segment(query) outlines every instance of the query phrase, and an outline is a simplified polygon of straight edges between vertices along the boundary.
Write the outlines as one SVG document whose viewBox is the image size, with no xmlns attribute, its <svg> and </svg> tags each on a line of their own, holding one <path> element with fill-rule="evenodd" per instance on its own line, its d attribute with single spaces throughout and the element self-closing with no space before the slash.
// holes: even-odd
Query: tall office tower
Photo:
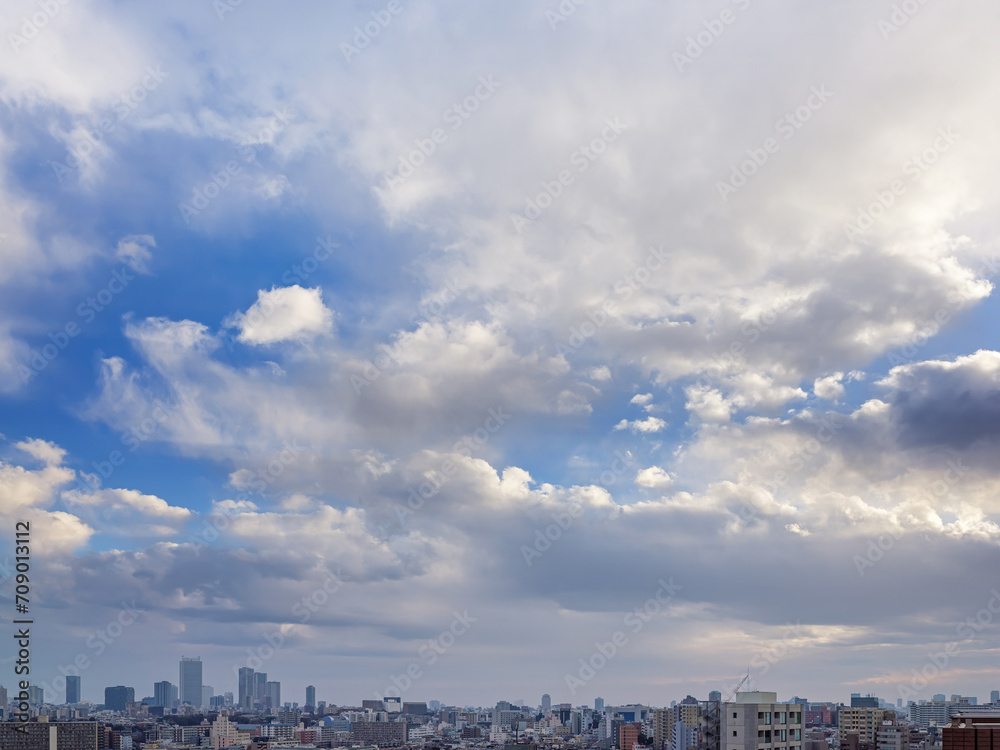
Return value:
<svg viewBox="0 0 1000 750">
<path fill-rule="evenodd" d="M 161 681 L 154 683 L 154 706 L 169 708 L 173 706 L 173 685 L 168 681 Z"/>
<path fill-rule="evenodd" d="M 267 681 L 267 673 L 261 672 L 254 672 L 253 678 L 254 686 L 253 692 L 254 702 L 263 704 L 266 697 L 266 692 L 265 688 Z"/>
<path fill-rule="evenodd" d="M 990 699 L 991 703 L 996 703 L 1000 702 L 1000 690 L 993 690 L 990 695 Z"/>
<path fill-rule="evenodd" d="M 123 686 L 115 686 L 105 688 L 105 709 L 114 711 L 123 712 L 126 710 L 126 704 L 130 702 L 134 702 L 134 688 Z"/>
<path fill-rule="evenodd" d="M 884 721 L 896 719 L 894 710 L 869 707 L 853 707 L 840 709 L 838 713 L 838 720 L 841 742 L 843 744 L 848 733 L 858 733 L 858 743 L 868 743 L 875 747 L 878 739 L 878 732 Z"/>
<path fill-rule="evenodd" d="M 314 710 L 316 707 L 316 691 L 315 687 L 310 685 L 306 687 L 306 692 L 305 705 L 313 708 Z"/>
<path fill-rule="evenodd" d="M 29 685 L 28 689 L 29 697 L 29 704 L 33 706 L 40 706 L 44 704 L 44 689 L 41 687 Z"/>
<path fill-rule="evenodd" d="M 757 750 L 759 745 L 766 745 L 773 750 L 802 750 L 803 704 L 779 704 L 775 692 L 749 691 L 736 693 L 734 701 L 721 703 L 719 723 L 719 750 Z M 874 709 L 852 709 L 856 711 L 870 711 Z"/>
<path fill-rule="evenodd" d="M 253 707 L 254 701 L 254 693 L 255 675 L 254 670 L 248 667 L 240 667 L 238 671 L 238 707 L 244 709 L 249 709 Z"/>
<path fill-rule="evenodd" d="M 711 701 L 721 702 L 722 696 L 720 691 L 710 691 L 708 696 L 708 700 Z"/>
<path fill-rule="evenodd" d="M 81 676 L 66 676 L 66 704 L 72 704 L 79 703 L 81 699 Z"/>
<path fill-rule="evenodd" d="M 551 696 L 548 694 L 543 694 L 541 700 L 541 709 L 543 713 L 548 713 L 551 709 Z"/>
<path fill-rule="evenodd" d="M 851 699 L 851 708 L 879 708 L 879 699 L 871 694 L 867 696 L 863 697 L 857 694 L 852 694 Z"/>
<path fill-rule="evenodd" d="M 8 695 L 7 690 L 4 686 L 0 686 L 0 709 L 5 711 L 8 705 Z M 5 714 L 3 718 L 6 718 Z"/>
<path fill-rule="evenodd" d="M 604 699 L 599 697 L 594 699 L 594 709 L 599 712 L 604 710 Z"/>
<path fill-rule="evenodd" d="M 202 663 L 200 657 L 189 658 L 182 656 L 179 666 L 179 699 L 182 704 L 187 703 L 193 706 L 197 707 L 202 705 Z"/>
<path fill-rule="evenodd" d="M 281 707 L 280 696 L 280 681 L 269 681 L 265 683 L 265 694 L 264 703 L 272 710 L 276 710 Z"/>
<path fill-rule="evenodd" d="M 211 700 L 214 696 L 214 688 L 211 686 L 207 686 L 203 685 L 202 688 L 201 706 L 211 706 Z"/>
</svg>

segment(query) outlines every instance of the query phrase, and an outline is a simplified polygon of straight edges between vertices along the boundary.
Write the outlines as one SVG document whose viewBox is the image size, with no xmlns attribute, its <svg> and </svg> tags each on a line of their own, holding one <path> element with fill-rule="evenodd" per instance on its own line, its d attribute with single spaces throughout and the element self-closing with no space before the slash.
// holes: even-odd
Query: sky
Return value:
<svg viewBox="0 0 1000 750">
<path fill-rule="evenodd" d="M 281 682 L 283 700 L 304 703 L 306 684 L 339 706 L 386 694 L 469 706 L 507 701 L 657 704 L 733 689 L 747 672 L 754 688 L 820 701 L 871 692 L 893 702 L 1000 689 L 996 615 L 1000 610 L 1000 337 L 997 326 L 1000 77 L 994 35 L 1000 8 L 987 0 L 618 2 L 261 3 L 224 0 L 139 4 L 98 0 L 7 0 L 0 23 L 0 534 L 2 618 L 15 618 L 15 523 L 30 524 L 31 679 L 61 703 L 61 674 L 79 672 L 84 699 L 102 703 L 105 685 L 127 685 L 147 697 L 159 679 L 177 683 L 180 657 L 200 656 L 215 692 L 236 691 L 238 667 L 250 666 Z M 14 658 L 5 652 L 0 684 L 14 685 Z"/>
</svg>

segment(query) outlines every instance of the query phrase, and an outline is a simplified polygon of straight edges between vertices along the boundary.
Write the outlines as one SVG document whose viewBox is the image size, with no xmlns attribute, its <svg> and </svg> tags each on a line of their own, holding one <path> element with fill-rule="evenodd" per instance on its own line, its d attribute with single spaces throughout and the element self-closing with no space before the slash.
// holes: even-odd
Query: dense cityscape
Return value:
<svg viewBox="0 0 1000 750">
<path fill-rule="evenodd" d="M 590 705 L 556 703 L 545 693 L 537 705 L 502 700 L 491 706 L 452 706 L 437 700 L 408 701 L 396 696 L 360 700 L 360 705 L 338 706 L 319 699 L 315 686 L 307 686 L 301 701 L 282 699 L 280 682 L 249 667 L 239 667 L 237 689 L 216 694 L 214 688 L 203 684 L 201 658 L 181 657 L 177 685 L 165 680 L 153 683 L 151 696 L 137 698 L 134 686 L 107 686 L 103 704 L 81 701 L 81 676 L 66 676 L 63 703 L 32 684 L 15 696 L 0 686 L 0 701 L 6 721 L 0 725 L 0 748 L 6 750 L 165 750 L 169 749 L 260 750 L 267 748 L 471 748 L 518 750 L 596 748 L 608 750 L 993 750 L 1000 745 L 1000 690 L 992 690 L 988 704 L 973 696 L 934 694 L 930 699 L 889 701 L 871 694 L 852 693 L 849 703 L 811 700 L 796 695 L 780 702 L 775 692 L 750 689 L 748 673 L 729 692 L 712 691 L 703 700 L 690 695 L 662 707 L 637 703 L 608 706 L 600 696 Z"/>
</svg>

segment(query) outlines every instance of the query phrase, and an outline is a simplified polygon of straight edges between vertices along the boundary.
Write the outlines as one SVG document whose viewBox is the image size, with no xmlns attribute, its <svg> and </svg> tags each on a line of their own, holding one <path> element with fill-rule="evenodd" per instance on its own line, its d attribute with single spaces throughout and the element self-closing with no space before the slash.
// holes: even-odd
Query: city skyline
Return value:
<svg viewBox="0 0 1000 750">
<path fill-rule="evenodd" d="M 869 0 L 679 3 L 514 0 L 474 7 L 456 0 L 286 4 L 8 0 L 0 27 L 0 616 L 31 618 L 29 676 L 7 654 L 0 684 L 44 684 L 77 672 L 85 700 L 103 700 L 105 688 L 132 687 L 140 698 L 166 680 L 188 701 L 240 690 L 240 668 L 255 670 L 243 698 L 304 701 L 306 686 L 336 705 L 382 696 L 478 703 L 549 693 L 553 703 L 674 699 L 732 690 L 746 674 L 761 690 L 845 700 L 853 691 L 906 700 L 935 693 L 989 696 L 1000 622 L 1000 333 L 997 138 L 996 4 Z"/>
</svg>

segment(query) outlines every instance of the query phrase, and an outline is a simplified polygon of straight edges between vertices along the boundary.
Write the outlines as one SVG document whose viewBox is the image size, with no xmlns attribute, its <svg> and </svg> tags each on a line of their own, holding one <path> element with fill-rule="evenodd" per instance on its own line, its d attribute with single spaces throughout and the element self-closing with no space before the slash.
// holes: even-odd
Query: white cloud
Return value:
<svg viewBox="0 0 1000 750">
<path fill-rule="evenodd" d="M 655 433 L 665 428 L 667 423 L 663 420 L 659 418 L 650 416 L 643 420 L 635 420 L 631 421 L 623 419 L 615 425 L 615 430 L 623 430 L 628 429 L 635 433 Z"/>
<path fill-rule="evenodd" d="M 149 274 L 148 265 L 153 256 L 149 248 L 157 246 L 153 235 L 130 235 L 119 240 L 115 253 L 115 257 L 128 265 L 138 273 Z"/>
<path fill-rule="evenodd" d="M 298 285 L 287 287 L 273 288 L 269 291 L 262 290 L 258 291 L 258 300 L 244 313 L 237 313 L 226 321 L 226 326 L 239 328 L 238 340 L 253 345 L 266 345 L 287 341 L 303 341 L 332 333 L 334 313 L 322 303 L 322 291 L 318 288 L 303 288 Z"/>
<path fill-rule="evenodd" d="M 816 396 L 823 399 L 835 401 L 844 395 L 845 390 L 841 382 L 844 377 L 844 372 L 837 372 L 828 376 L 816 379 L 813 386 L 813 390 Z"/>
<path fill-rule="evenodd" d="M 654 466 L 639 471 L 635 481 L 638 486 L 649 488 L 670 488 L 673 484 L 673 477 L 667 472 L 660 467 Z"/>
</svg>

